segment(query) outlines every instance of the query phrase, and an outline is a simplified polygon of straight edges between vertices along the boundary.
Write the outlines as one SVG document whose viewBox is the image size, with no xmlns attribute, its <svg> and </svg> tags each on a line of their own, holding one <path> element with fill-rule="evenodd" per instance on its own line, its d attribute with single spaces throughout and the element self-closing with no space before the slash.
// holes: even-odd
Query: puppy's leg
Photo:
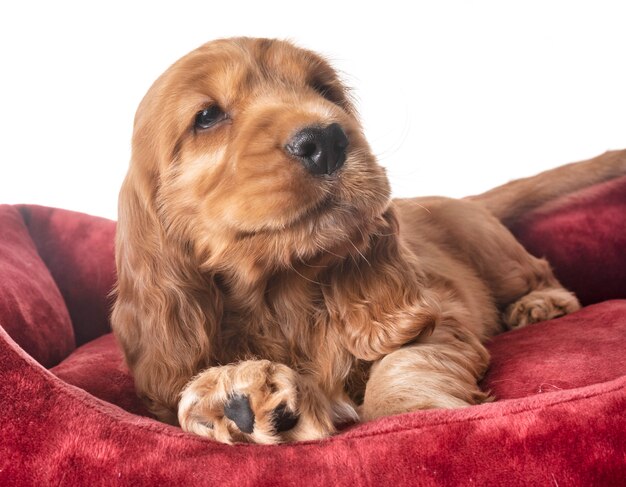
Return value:
<svg viewBox="0 0 626 487">
<path fill-rule="evenodd" d="M 333 434 L 332 411 L 329 401 L 313 382 L 284 365 L 264 360 L 250 360 L 234 364 L 210 368 L 200 373 L 188 383 L 182 393 L 178 408 L 179 423 L 184 430 L 212 438 L 225 443 L 246 442 L 273 444 L 288 441 L 316 439 Z"/>
<path fill-rule="evenodd" d="M 490 400 L 489 396 L 480 390 L 477 383 L 486 370 L 489 359 L 488 353 L 476 336 L 467 330 L 453 323 L 441 323 L 432 335 L 389 354 L 377 362 L 372 367 L 360 413 L 363 420 L 371 420 L 379 417 L 430 408 L 454 408 L 477 404 Z"/>
<path fill-rule="evenodd" d="M 508 328 L 518 327 L 568 314 L 579 309 L 580 304 L 574 295 L 562 287 L 546 261 L 530 255 L 505 226 L 485 209 L 478 204 L 464 200 L 443 200 L 432 208 L 432 213 L 440 225 L 444 225 L 450 238 L 446 244 L 456 246 L 455 253 L 469 264 L 488 285 L 499 309 L 503 311 L 503 321 Z"/>
<path fill-rule="evenodd" d="M 547 261 L 535 257 L 529 254 L 507 229 L 503 228 L 498 237 L 502 248 L 501 257 L 490 263 L 489 282 L 499 307 L 503 312 L 503 322 L 508 329 L 521 327 L 526 325 L 559 317 L 571 313 L 580 309 L 580 304 L 575 296 L 563 287 L 554 275 Z"/>
</svg>

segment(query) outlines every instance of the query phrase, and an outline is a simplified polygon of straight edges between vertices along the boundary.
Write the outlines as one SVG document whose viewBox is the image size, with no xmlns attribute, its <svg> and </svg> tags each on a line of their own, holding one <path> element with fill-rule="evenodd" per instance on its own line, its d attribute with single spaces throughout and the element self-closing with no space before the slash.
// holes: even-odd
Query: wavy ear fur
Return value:
<svg viewBox="0 0 626 487">
<path fill-rule="evenodd" d="M 330 276 L 330 285 L 325 290 L 325 299 L 333 322 L 351 324 L 344 327 L 342 335 L 345 348 L 358 359 L 369 361 L 377 360 L 404 345 L 415 340 L 421 335 L 431 333 L 441 318 L 440 308 L 433 294 L 427 290 L 415 256 L 407 249 L 398 235 L 399 225 L 393 207 L 383 215 L 383 223 L 372 239 L 370 247 L 352 260 L 348 259 Z"/>
<path fill-rule="evenodd" d="M 157 173 L 145 158 L 157 156 L 151 152 L 157 148 L 139 143 L 134 146 L 134 159 L 120 193 L 116 246 L 116 259 L 118 278 L 116 292 L 117 296 L 112 315 L 112 327 L 125 352 L 127 362 L 133 373 L 137 391 L 146 401 L 152 412 L 163 421 L 176 423 L 176 411 L 179 393 L 192 377 L 211 362 L 216 332 L 222 313 L 221 295 L 212 276 L 201 272 L 191 250 L 182 239 L 166 233 L 158 214 Z"/>
</svg>

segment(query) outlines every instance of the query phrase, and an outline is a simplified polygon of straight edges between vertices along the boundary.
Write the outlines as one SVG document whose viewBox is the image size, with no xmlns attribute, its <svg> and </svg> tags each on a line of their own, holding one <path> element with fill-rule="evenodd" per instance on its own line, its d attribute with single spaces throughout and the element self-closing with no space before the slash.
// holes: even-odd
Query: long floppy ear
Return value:
<svg viewBox="0 0 626 487">
<path fill-rule="evenodd" d="M 112 314 L 112 327 L 124 351 L 127 362 L 133 373 L 137 391 L 146 401 L 151 411 L 161 420 L 175 424 L 179 393 L 190 378 L 208 365 L 213 359 L 214 342 L 222 313 L 222 298 L 212 276 L 200 271 L 187 242 L 167 233 L 159 217 L 157 195 L 159 180 L 158 141 L 151 141 L 136 123 L 132 162 L 120 193 L 116 246 L 116 261 L 118 277 L 115 302 Z"/>
<path fill-rule="evenodd" d="M 329 276 L 330 285 L 324 288 L 324 296 L 333 322 L 338 326 L 345 346 L 356 358 L 368 361 L 377 360 L 423 335 L 429 335 L 442 319 L 438 301 L 435 295 L 428 290 L 416 259 L 405 247 L 398 235 L 399 225 L 392 206 L 382 217 L 380 226 L 372 235 L 369 246 L 350 259 L 345 259 Z"/>
</svg>

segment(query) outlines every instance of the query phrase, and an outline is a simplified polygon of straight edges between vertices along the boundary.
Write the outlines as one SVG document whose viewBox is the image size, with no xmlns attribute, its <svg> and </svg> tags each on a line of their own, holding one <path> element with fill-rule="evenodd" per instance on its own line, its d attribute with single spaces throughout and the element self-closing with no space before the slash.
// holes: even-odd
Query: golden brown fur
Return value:
<svg viewBox="0 0 626 487">
<path fill-rule="evenodd" d="M 131 165 L 121 191 L 117 243 L 118 287 L 112 322 L 134 376 L 137 390 L 159 419 L 224 442 L 241 441 L 267 443 L 319 438 L 332 434 L 337 421 L 367 419 L 424 408 L 465 406 L 489 399 L 476 385 L 489 363 L 483 340 L 507 327 L 520 326 L 577 310 L 577 300 L 560 286 L 545 261 L 531 257 L 486 207 L 497 213 L 500 196 L 475 201 L 438 198 L 390 201 L 387 177 L 371 153 L 351 101 L 332 68 L 320 56 L 280 41 L 241 38 L 210 42 L 182 58 L 157 80 L 139 106 L 135 122 Z M 311 175 L 283 149 L 295 130 L 307 126 L 325 126 L 338 122 L 349 140 L 346 164 L 334 175 Z M 247 396 L 254 416 L 254 431 L 247 433 L 225 414 L 225 405 L 235 396 Z M 229 116 L 214 127 L 199 132 L 193 125 L 197 113 L 215 103 Z M 274 421 L 281 409 L 299 420 L 283 432 Z"/>
</svg>

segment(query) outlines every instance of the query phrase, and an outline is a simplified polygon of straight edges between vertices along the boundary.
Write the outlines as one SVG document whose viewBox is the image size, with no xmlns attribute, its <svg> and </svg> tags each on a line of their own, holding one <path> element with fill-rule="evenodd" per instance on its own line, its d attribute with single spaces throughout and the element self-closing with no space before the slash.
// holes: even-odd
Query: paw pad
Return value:
<svg viewBox="0 0 626 487">
<path fill-rule="evenodd" d="M 273 412 L 272 423 L 276 432 L 282 432 L 287 431 L 293 429 L 298 422 L 299 416 L 295 414 L 288 410 L 286 404 L 280 404 Z"/>
<path fill-rule="evenodd" d="M 224 406 L 224 415 L 235 423 L 241 432 L 249 434 L 253 432 L 255 420 L 254 414 L 250 406 L 249 397 L 246 395 L 233 395 Z"/>
</svg>

